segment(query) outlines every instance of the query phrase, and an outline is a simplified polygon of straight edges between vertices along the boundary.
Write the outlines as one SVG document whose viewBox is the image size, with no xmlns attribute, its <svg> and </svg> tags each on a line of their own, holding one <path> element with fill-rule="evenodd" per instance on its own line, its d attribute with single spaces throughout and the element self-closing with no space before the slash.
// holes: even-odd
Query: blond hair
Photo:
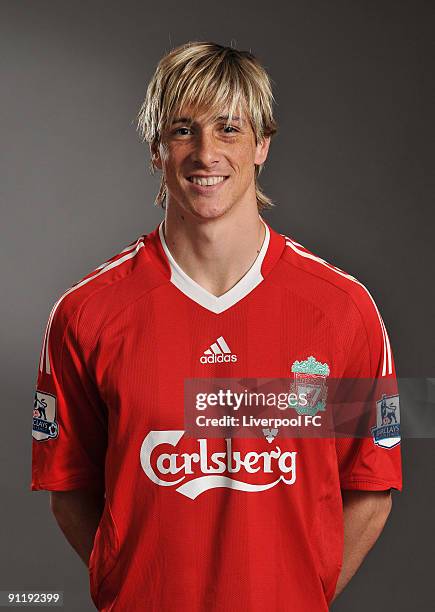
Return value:
<svg viewBox="0 0 435 612">
<path fill-rule="evenodd" d="M 275 100 L 272 93 L 271 80 L 263 66 L 250 52 L 243 51 L 209 42 L 190 42 L 174 49 L 161 59 L 148 86 L 145 98 L 137 116 L 137 129 L 144 141 L 148 142 L 152 152 L 158 147 L 162 134 L 171 124 L 175 116 L 185 105 L 189 105 L 194 113 L 201 108 L 207 108 L 214 119 L 221 114 L 222 108 L 228 109 L 230 123 L 234 114 L 244 106 L 251 124 L 257 144 L 277 132 L 277 125 L 273 116 L 272 104 Z M 274 206 L 272 200 L 264 194 L 257 181 L 264 164 L 255 166 L 255 180 L 258 211 Z M 165 178 L 162 173 L 161 185 L 154 204 L 164 207 L 167 191 Z M 151 157 L 150 168 L 152 175 L 156 169 Z"/>
</svg>

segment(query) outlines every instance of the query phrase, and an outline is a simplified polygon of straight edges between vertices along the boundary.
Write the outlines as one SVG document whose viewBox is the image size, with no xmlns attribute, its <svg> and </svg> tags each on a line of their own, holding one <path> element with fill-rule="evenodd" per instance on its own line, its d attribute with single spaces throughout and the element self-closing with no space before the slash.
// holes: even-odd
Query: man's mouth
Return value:
<svg viewBox="0 0 435 612">
<path fill-rule="evenodd" d="M 205 177 L 192 175 L 192 176 L 187 177 L 187 180 L 197 185 L 204 186 L 213 186 L 224 181 L 229 176 L 215 176 Z"/>
</svg>

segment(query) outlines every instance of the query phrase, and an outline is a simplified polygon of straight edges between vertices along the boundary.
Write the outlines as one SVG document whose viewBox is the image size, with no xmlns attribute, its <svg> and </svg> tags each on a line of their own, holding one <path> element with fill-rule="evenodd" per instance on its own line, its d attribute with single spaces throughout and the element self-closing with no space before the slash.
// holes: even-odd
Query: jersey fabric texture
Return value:
<svg viewBox="0 0 435 612">
<path fill-rule="evenodd" d="M 63 491 L 86 487 L 105 488 L 105 506 L 94 541 L 89 567 L 91 597 L 99 611 L 189 611 L 262 612 L 266 610 L 299 612 L 328 611 L 342 564 L 343 524 L 341 489 L 379 490 L 402 489 L 400 443 L 388 449 L 367 438 L 283 438 L 197 439 L 184 436 L 184 380 L 190 378 L 291 377 L 291 365 L 311 358 L 328 365 L 331 378 L 396 378 L 388 334 L 371 295 L 358 280 L 312 254 L 297 242 L 273 230 L 266 222 L 264 243 L 253 266 L 235 286 L 217 298 L 187 276 L 173 258 L 164 240 L 163 221 L 151 234 L 144 235 L 68 289 L 53 306 L 42 343 L 33 416 L 32 490 Z M 294 462 L 291 481 L 283 469 L 291 456 Z M 281 464 L 275 457 L 286 456 Z"/>
</svg>

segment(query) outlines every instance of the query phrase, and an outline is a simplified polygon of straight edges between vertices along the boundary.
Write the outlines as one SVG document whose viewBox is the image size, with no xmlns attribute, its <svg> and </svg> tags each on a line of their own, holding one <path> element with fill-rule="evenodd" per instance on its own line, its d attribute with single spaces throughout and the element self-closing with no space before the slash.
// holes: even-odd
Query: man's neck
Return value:
<svg viewBox="0 0 435 612">
<path fill-rule="evenodd" d="M 169 208 L 166 211 L 164 230 L 165 241 L 174 259 L 186 274 L 206 290 L 216 296 L 222 295 L 234 286 L 247 272 L 251 268 L 257 257 L 265 238 L 265 226 L 256 209 L 242 214 L 234 211 L 219 218 L 207 221 L 194 219 L 177 208 Z"/>
</svg>

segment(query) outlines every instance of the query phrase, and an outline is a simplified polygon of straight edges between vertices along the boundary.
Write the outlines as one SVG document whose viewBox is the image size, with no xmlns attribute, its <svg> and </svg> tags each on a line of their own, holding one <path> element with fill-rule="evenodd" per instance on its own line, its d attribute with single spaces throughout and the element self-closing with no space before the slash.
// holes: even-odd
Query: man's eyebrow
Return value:
<svg viewBox="0 0 435 612">
<path fill-rule="evenodd" d="M 217 117 L 217 120 L 227 120 L 229 119 L 229 115 L 224 115 L 226 116 L 221 116 Z M 243 120 L 238 116 L 233 116 L 232 119 L 232 121 L 242 122 Z"/>
<path fill-rule="evenodd" d="M 179 123 L 194 123 L 194 122 L 193 118 L 189 117 L 177 117 L 172 121 L 172 125 Z M 216 121 L 227 120 L 229 119 L 229 115 L 225 115 L 224 117 L 223 115 L 216 118 Z M 232 119 L 233 121 L 243 123 L 243 119 L 242 119 L 238 116 L 233 116 Z"/>
<path fill-rule="evenodd" d="M 172 124 L 181 123 L 190 123 L 194 120 L 192 118 L 188 117 L 181 117 L 177 118 L 174 118 L 174 121 L 173 119 Z"/>
</svg>

